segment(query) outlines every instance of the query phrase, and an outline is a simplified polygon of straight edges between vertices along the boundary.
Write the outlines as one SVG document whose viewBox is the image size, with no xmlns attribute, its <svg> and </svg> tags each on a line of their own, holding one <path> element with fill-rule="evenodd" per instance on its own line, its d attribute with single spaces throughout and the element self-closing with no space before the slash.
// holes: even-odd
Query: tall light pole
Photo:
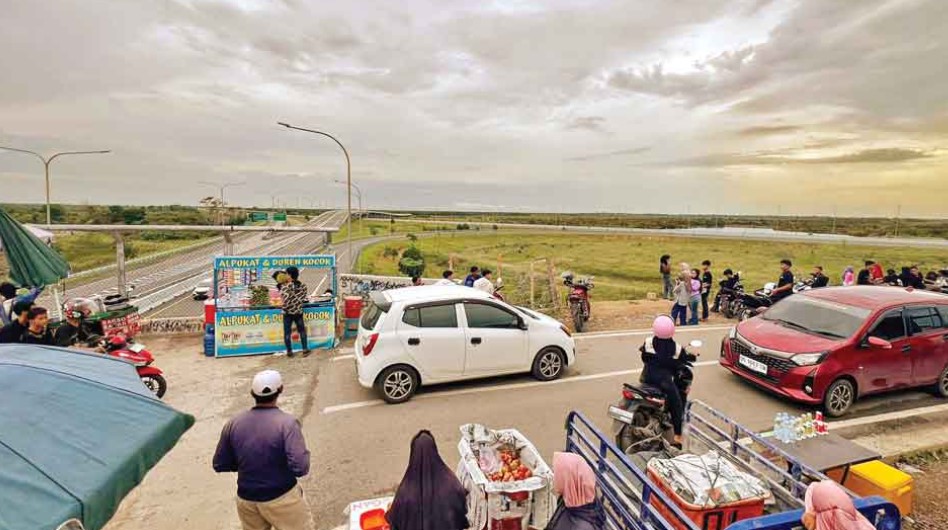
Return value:
<svg viewBox="0 0 948 530">
<path fill-rule="evenodd" d="M 283 122 L 278 122 L 278 124 L 287 128 L 325 136 L 334 141 L 342 150 L 345 156 L 347 167 L 347 240 L 348 256 L 351 263 L 353 259 L 352 248 L 352 226 L 351 221 L 352 215 L 352 192 L 351 163 L 349 153 L 341 142 L 332 135 L 325 132 L 293 126 Z"/>
<path fill-rule="evenodd" d="M 225 189 L 229 187 L 233 187 L 238 186 L 245 184 L 244 182 L 221 184 L 204 181 L 200 181 L 199 183 L 205 185 L 220 189 L 219 190 L 219 194 L 221 206 L 221 210 L 220 223 L 222 226 L 224 223 L 224 213 L 226 206 L 224 194 Z"/>
<path fill-rule="evenodd" d="M 357 197 L 359 206 L 360 217 L 365 215 L 363 207 L 363 195 L 362 191 L 360 187 L 354 183 L 351 183 L 352 188 L 354 188 L 356 192 Z M 333 182 L 340 184 L 346 185 L 346 183 L 340 180 L 336 180 Z"/>
<path fill-rule="evenodd" d="M 53 160 L 60 156 L 73 155 L 96 154 L 106 154 L 112 152 L 109 150 L 84 151 L 58 152 L 47 158 L 36 152 L 28 150 L 10 147 L 0 146 L 0 149 L 28 154 L 32 155 L 38 158 L 43 162 L 45 169 L 45 185 L 46 207 L 46 221 L 47 227 L 51 227 L 50 186 L 49 167 Z"/>
</svg>

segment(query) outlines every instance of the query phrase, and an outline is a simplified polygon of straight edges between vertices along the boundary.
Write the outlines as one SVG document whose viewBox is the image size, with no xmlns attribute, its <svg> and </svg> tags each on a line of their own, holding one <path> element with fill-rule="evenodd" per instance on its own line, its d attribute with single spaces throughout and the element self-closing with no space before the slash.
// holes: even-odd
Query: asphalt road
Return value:
<svg viewBox="0 0 948 530">
<path fill-rule="evenodd" d="M 313 453 L 311 475 L 306 484 L 318 529 L 340 525 L 340 514 L 349 502 L 377 497 L 395 489 L 407 463 L 409 441 L 420 428 L 434 432 L 442 455 L 450 467 L 457 464 L 458 427 L 464 423 L 479 422 L 495 428 L 514 427 L 527 436 L 547 458 L 564 446 L 564 420 L 571 410 L 581 411 L 603 430 L 612 425 L 606 414 L 607 406 L 618 399 L 623 382 L 637 380 L 641 366 L 637 349 L 647 332 L 619 333 L 579 336 L 577 362 L 563 379 L 550 383 L 540 383 L 525 375 L 427 388 L 403 405 L 386 405 L 371 391 L 357 385 L 353 355 L 342 353 L 331 359 L 321 359 L 309 414 L 303 421 L 305 435 Z M 702 400 L 754 429 L 765 430 L 771 425 L 774 415 L 779 411 L 803 412 L 807 409 L 766 394 L 717 365 L 720 342 L 728 330 L 721 328 L 689 328 L 678 331 L 681 340 L 699 339 L 703 341 L 691 398 Z M 850 418 L 941 403 L 928 393 L 913 391 L 866 399 L 856 404 Z"/>
</svg>

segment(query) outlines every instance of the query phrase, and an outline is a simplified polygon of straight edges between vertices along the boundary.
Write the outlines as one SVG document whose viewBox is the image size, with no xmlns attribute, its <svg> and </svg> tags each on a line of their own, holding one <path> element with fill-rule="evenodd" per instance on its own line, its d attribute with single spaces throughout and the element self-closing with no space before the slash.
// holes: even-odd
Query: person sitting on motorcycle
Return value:
<svg viewBox="0 0 948 530">
<path fill-rule="evenodd" d="M 810 284 L 812 288 L 819 288 L 826 287 L 829 283 L 829 279 L 824 273 L 823 267 L 819 265 L 816 266 L 815 265 L 811 274 Z"/>
<path fill-rule="evenodd" d="M 688 360 L 688 352 L 674 340 L 675 324 L 671 317 L 666 315 L 660 315 L 653 322 L 652 330 L 654 335 L 647 337 L 640 349 L 644 366 L 642 374 L 642 382 L 660 389 L 664 392 L 667 406 L 672 418 L 674 433 L 674 443 L 680 447 L 684 415 L 684 398 L 679 392 L 678 387 L 675 382 L 675 376 L 681 364 Z"/>
<path fill-rule="evenodd" d="M 714 299 L 714 303 L 711 309 L 712 312 L 719 312 L 720 308 L 720 301 L 722 294 L 729 293 L 734 290 L 735 286 L 739 280 L 739 276 L 735 275 L 731 269 L 727 268 L 722 273 L 724 277 L 719 283 L 720 288 Z"/>
<path fill-rule="evenodd" d="M 70 347 L 78 345 L 87 345 L 95 336 L 90 332 L 85 322 L 85 318 L 91 314 L 91 309 L 85 304 L 79 301 L 72 301 L 66 303 L 64 307 L 65 322 L 57 327 L 54 337 L 54 345 L 62 347 Z"/>
</svg>

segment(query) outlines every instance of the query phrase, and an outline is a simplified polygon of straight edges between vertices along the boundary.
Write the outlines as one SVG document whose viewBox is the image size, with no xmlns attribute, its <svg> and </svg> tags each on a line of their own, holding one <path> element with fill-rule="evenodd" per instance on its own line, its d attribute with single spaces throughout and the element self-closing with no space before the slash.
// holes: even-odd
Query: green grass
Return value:
<svg viewBox="0 0 948 530">
<path fill-rule="evenodd" d="M 409 221 L 398 221 L 394 224 L 387 220 L 373 219 L 354 219 L 352 225 L 352 236 L 353 240 L 391 235 L 412 233 L 418 235 L 448 231 L 457 231 L 457 224 L 448 224 L 440 225 L 436 224 L 420 223 Z M 346 241 L 348 230 L 348 225 L 344 222 L 339 232 L 333 234 L 333 241 L 337 243 Z"/>
<path fill-rule="evenodd" d="M 778 277 L 780 259 L 792 259 L 797 277 L 808 274 L 813 265 L 823 265 L 833 284 L 838 284 L 843 269 L 849 265 L 856 267 L 866 259 L 874 259 L 887 268 L 898 268 L 902 265 L 917 264 L 925 271 L 943 266 L 948 260 L 948 251 L 937 249 L 870 247 L 834 244 L 776 243 L 757 241 L 647 237 L 619 235 L 585 235 L 498 232 L 478 233 L 451 231 L 420 238 L 416 243 L 426 258 L 426 277 L 437 277 L 453 255 L 453 268 L 459 274 L 473 265 L 497 270 L 501 261 L 508 298 L 523 302 L 527 296 L 529 261 L 552 257 L 558 274 L 568 269 L 579 275 L 596 276 L 595 298 L 605 300 L 643 299 L 649 292 L 661 293 L 658 263 L 661 254 L 671 254 L 674 265 L 684 260 L 696 268 L 705 259 L 711 260 L 716 279 L 725 267 L 742 272 L 746 287 L 758 287 Z M 396 257 L 391 257 L 393 249 L 399 253 L 410 244 L 407 239 L 377 243 L 365 249 L 360 258 L 361 269 L 368 274 L 399 275 Z M 538 285 L 547 281 L 536 274 Z"/>
<path fill-rule="evenodd" d="M 57 236 L 53 246 L 65 257 L 70 264 L 73 273 L 85 270 L 115 263 L 115 244 L 112 235 L 96 233 L 78 233 Z M 126 258 L 131 259 L 178 248 L 194 244 L 204 237 L 212 237 L 214 234 L 205 234 L 201 238 L 148 240 L 139 235 L 126 237 Z"/>
</svg>

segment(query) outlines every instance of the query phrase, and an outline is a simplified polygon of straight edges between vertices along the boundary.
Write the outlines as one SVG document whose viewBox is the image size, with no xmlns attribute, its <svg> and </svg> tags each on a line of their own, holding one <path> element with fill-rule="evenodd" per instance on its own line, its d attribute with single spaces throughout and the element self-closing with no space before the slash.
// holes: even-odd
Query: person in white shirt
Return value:
<svg viewBox="0 0 948 530">
<path fill-rule="evenodd" d="M 491 279 L 492 272 L 488 269 L 483 269 L 481 272 L 481 278 L 477 279 L 474 284 L 474 288 L 485 292 L 491 295 L 493 295 L 495 291 L 495 287 Z"/>
<path fill-rule="evenodd" d="M 457 285 L 453 278 L 454 274 L 452 270 L 445 270 L 442 275 L 444 277 L 435 284 L 438 285 L 448 285 L 453 286 Z"/>
</svg>

